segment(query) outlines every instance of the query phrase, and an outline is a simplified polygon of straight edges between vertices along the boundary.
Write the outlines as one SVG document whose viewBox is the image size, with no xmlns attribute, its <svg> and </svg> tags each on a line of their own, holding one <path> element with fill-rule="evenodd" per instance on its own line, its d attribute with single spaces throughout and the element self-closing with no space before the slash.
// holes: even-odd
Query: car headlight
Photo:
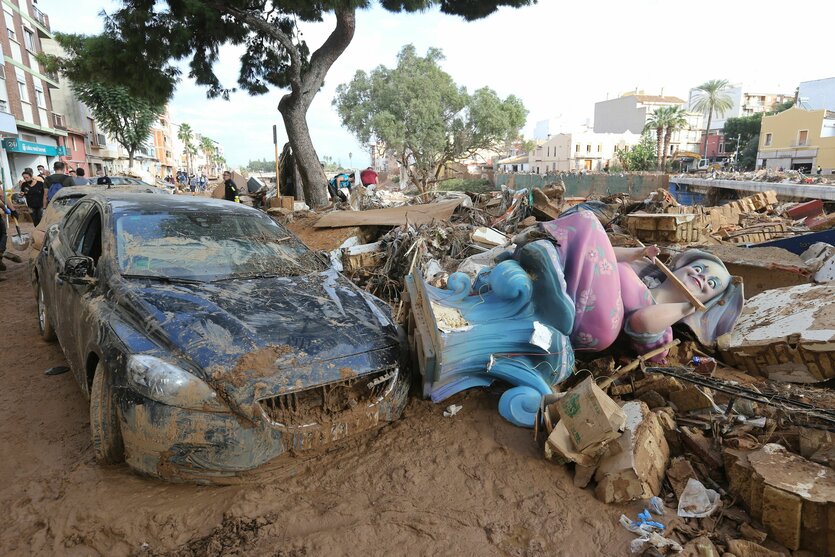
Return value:
<svg viewBox="0 0 835 557">
<path fill-rule="evenodd" d="M 141 395 L 161 403 L 182 408 L 209 411 L 229 411 L 218 398 L 216 392 L 206 383 L 192 374 L 179 367 L 154 356 L 146 355 L 133 355 L 128 358 L 127 371 L 128 384 Z"/>
</svg>

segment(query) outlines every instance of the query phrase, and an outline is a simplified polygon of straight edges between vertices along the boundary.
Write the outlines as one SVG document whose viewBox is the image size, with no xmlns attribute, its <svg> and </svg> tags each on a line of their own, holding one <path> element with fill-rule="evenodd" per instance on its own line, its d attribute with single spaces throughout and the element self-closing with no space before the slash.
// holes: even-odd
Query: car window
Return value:
<svg viewBox="0 0 835 557">
<path fill-rule="evenodd" d="M 325 266 L 318 256 L 302 245 L 293 235 L 266 216 L 255 213 L 213 213 L 190 210 L 175 210 L 162 212 L 126 212 L 115 216 L 116 253 L 121 274 L 213 281 L 234 278 L 253 278 L 259 276 L 296 276 L 324 270 Z"/>
<path fill-rule="evenodd" d="M 102 228 L 102 220 L 100 212 L 97 207 L 94 208 L 82 227 L 82 232 L 79 236 L 76 242 L 75 252 L 79 254 L 88 256 L 93 259 L 95 264 L 97 264 L 102 250 L 101 248 L 102 244 L 101 234 Z"/>
<path fill-rule="evenodd" d="M 75 205 L 67 214 L 62 221 L 61 231 L 62 239 L 67 245 L 75 247 L 74 239 L 78 236 L 79 231 L 81 227 L 86 221 L 86 219 L 95 204 L 89 201 L 83 201 Z"/>
</svg>

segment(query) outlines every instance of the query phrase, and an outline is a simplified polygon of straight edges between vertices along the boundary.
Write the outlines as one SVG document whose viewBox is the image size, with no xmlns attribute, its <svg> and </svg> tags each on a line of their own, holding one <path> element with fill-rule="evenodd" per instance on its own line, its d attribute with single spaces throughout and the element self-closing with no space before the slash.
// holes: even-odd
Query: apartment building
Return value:
<svg viewBox="0 0 835 557">
<path fill-rule="evenodd" d="M 0 166 L 2 170 L 4 187 L 11 187 L 17 183 L 24 168 L 29 167 L 34 168 L 40 164 L 49 166 L 60 157 L 67 156 L 65 140 L 69 136 L 64 118 L 53 111 L 52 94 L 59 85 L 57 76 L 46 74 L 34 56 L 43 51 L 42 43 L 52 38 L 48 16 L 39 10 L 36 0 L 2 0 L 4 24 L 0 32 L 0 47 L 3 63 L 0 67 L 0 140 Z M 71 156 L 80 156 L 76 150 Z"/>
<path fill-rule="evenodd" d="M 742 84 L 733 84 L 726 89 L 725 93 L 730 99 L 732 103 L 731 108 L 721 114 L 714 113 L 711 118 L 709 133 L 717 134 L 721 131 L 729 118 L 735 118 L 773 111 L 777 105 L 794 98 L 794 94 L 784 93 L 765 93 L 746 91 Z M 700 92 L 694 88 L 690 90 L 687 105 L 691 110 Z M 707 114 L 702 114 L 705 122 Z"/>
<path fill-rule="evenodd" d="M 639 142 L 641 135 L 629 132 L 621 133 L 596 133 L 590 130 L 581 130 L 576 132 L 556 134 L 542 144 L 537 146 L 533 153 L 529 154 L 528 166 L 532 172 L 543 174 L 551 172 L 590 171 L 602 171 L 615 161 L 618 151 Z"/>
<path fill-rule="evenodd" d="M 595 103 L 593 131 L 597 133 L 623 133 L 628 132 L 640 135 L 652 114 L 660 107 L 669 106 L 682 107 L 686 104 L 684 100 L 674 96 L 648 95 L 642 93 L 630 92 L 616 98 Z"/>
<path fill-rule="evenodd" d="M 757 159 L 758 167 L 793 169 L 809 173 L 815 171 L 818 165 L 822 167 L 822 173 L 829 175 L 835 173 L 835 112 L 824 109 L 818 110 L 810 110 L 794 107 L 778 114 L 763 117 L 761 128 Z"/>
</svg>

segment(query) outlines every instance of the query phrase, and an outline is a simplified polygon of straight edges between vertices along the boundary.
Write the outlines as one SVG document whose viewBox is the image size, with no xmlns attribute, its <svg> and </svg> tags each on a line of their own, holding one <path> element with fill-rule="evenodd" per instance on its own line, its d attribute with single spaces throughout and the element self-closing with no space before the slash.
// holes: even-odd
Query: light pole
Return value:
<svg viewBox="0 0 835 557">
<path fill-rule="evenodd" d="M 737 146 L 735 158 L 736 158 L 736 169 L 738 173 L 740 170 L 740 153 L 741 133 L 739 133 L 737 139 Z"/>
</svg>

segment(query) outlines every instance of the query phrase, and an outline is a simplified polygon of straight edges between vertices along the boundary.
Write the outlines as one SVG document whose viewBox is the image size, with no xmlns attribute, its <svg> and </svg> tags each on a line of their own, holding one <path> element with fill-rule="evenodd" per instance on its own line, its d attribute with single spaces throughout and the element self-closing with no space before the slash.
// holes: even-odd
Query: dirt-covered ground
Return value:
<svg viewBox="0 0 835 557">
<path fill-rule="evenodd" d="M 0 354 L 0 555 L 429 555 L 561 555 L 574 557 L 627 554 L 627 543 L 633 537 L 616 523 L 622 511 L 633 515 L 638 507 L 607 506 L 595 500 L 591 491 L 574 488 L 570 471 L 544 460 L 529 431 L 513 427 L 497 415 L 497 393 L 475 392 L 454 400 L 465 408 L 453 418 L 443 418 L 442 407 L 412 399 L 401 421 L 312 460 L 292 462 L 295 474 L 264 472 L 238 486 L 214 487 L 169 484 L 138 476 L 125 466 L 100 467 L 93 460 L 88 421 L 88 403 L 71 374 L 44 376 L 44 369 L 65 363 L 59 346 L 41 341 L 37 331 L 34 296 L 28 282 L 26 264 L 7 263 L 9 270 L 2 275 L 3 312 Z"/>
</svg>

